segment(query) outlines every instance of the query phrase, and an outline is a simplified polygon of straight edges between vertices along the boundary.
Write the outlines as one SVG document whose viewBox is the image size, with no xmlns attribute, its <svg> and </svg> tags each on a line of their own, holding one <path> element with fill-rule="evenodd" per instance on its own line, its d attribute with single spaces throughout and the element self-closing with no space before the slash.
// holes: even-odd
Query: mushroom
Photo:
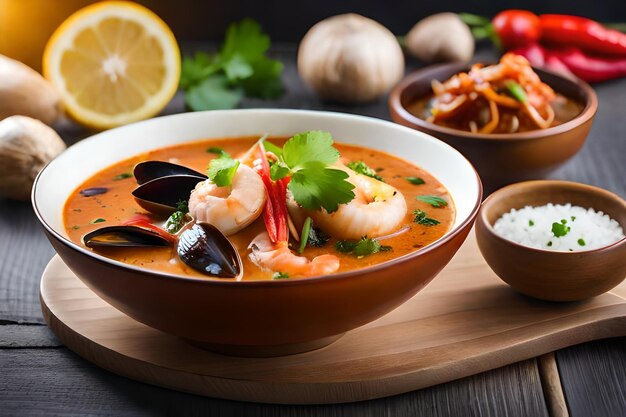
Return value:
<svg viewBox="0 0 626 417">
<path fill-rule="evenodd" d="M 426 63 L 450 61 L 468 61 L 472 58 L 474 50 L 474 39 L 470 30 L 466 24 L 455 13 L 439 13 L 427 17 L 417 23 L 409 32 L 406 37 L 406 45 L 409 52 L 417 58 Z"/>
<path fill-rule="evenodd" d="M 317 23 L 306 34 L 300 44 L 298 54 L 298 70 L 301 77 L 319 96 L 325 99 L 349 103 L 368 102 L 389 91 L 400 79 L 404 72 L 404 58 L 400 47 L 394 35 L 382 25 L 368 18 L 355 14 L 344 14 L 328 18 Z"/>
<path fill-rule="evenodd" d="M 27 201 L 30 197 L 31 189 L 36 176 L 43 166 L 65 149 L 66 145 L 54 130 L 40 121 L 26 116 L 12 116 L 0 121 L 0 194 L 13 199 Z"/>
<path fill-rule="evenodd" d="M 22 63 L 0 54 L 0 120 L 13 115 L 23 115 L 38 119 L 50 126 L 60 116 L 60 96 L 48 81 L 42 77 L 39 73 Z"/>
</svg>

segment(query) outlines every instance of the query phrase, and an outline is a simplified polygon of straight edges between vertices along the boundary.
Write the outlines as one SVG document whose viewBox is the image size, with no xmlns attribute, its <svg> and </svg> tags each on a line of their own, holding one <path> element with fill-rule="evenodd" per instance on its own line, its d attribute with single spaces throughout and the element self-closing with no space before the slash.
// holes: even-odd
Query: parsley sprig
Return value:
<svg viewBox="0 0 626 417">
<path fill-rule="evenodd" d="M 336 242 L 335 246 L 338 251 L 344 253 L 350 253 L 356 257 L 360 258 L 380 252 L 388 251 L 393 248 L 390 246 L 383 246 L 377 239 L 371 238 L 363 237 L 359 240 L 342 240 Z"/>
<path fill-rule="evenodd" d="M 240 161 L 232 159 L 230 155 L 224 152 L 210 162 L 207 175 L 211 181 L 220 187 L 231 185 L 235 174 L 240 164 Z"/>
<path fill-rule="evenodd" d="M 426 203 L 431 205 L 432 206 L 437 208 L 447 206 L 448 202 L 442 198 L 437 196 L 427 195 L 423 195 L 415 197 L 415 199 Z"/>
<path fill-rule="evenodd" d="M 414 218 L 413 222 L 426 226 L 434 226 L 439 224 L 441 223 L 437 220 L 432 218 L 427 217 L 427 213 L 424 211 L 417 209 L 416 208 L 413 212 Z"/>
<path fill-rule="evenodd" d="M 218 53 L 213 55 L 202 52 L 196 53 L 194 57 L 184 57 L 182 63 L 180 85 L 185 92 L 185 103 L 194 111 L 205 110 L 235 108 L 244 96 L 266 99 L 272 99 L 281 96 L 284 90 L 280 76 L 284 65 L 265 56 L 271 44 L 269 36 L 263 32 L 259 24 L 255 20 L 245 19 L 228 27 L 224 43 Z"/>
<path fill-rule="evenodd" d="M 282 149 L 275 149 L 278 159 L 271 167 L 270 171 L 271 179 L 275 181 L 291 175 L 288 187 L 297 202 L 306 209 L 317 210 L 323 208 L 330 213 L 336 211 L 339 205 L 350 202 L 355 196 L 353 192 L 354 185 L 347 181 L 348 176 L 346 172 L 330 167 L 339 159 L 339 152 L 333 146 L 333 141 L 330 133 L 321 131 L 308 131 L 296 135 L 286 141 Z"/>
<path fill-rule="evenodd" d="M 361 161 L 352 161 L 347 164 L 348 169 L 349 168 L 357 173 L 376 179 L 380 181 L 384 182 L 383 178 L 377 174 L 376 170 L 368 166 L 365 162 Z"/>
</svg>

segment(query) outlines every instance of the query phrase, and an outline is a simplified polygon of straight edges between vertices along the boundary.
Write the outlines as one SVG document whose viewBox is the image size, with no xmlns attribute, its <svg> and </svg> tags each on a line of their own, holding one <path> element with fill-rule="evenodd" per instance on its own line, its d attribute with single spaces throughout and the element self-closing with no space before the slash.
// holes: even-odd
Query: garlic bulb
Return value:
<svg viewBox="0 0 626 417">
<path fill-rule="evenodd" d="M 439 13 L 427 17 L 417 23 L 408 33 L 406 39 L 407 48 L 412 55 L 426 63 L 448 61 L 468 61 L 472 58 L 474 51 L 474 39 L 468 26 L 461 20 L 457 14 L 451 13 Z"/>
<path fill-rule="evenodd" d="M 60 115 L 60 96 L 48 81 L 33 69 L 22 63 L 0 54 L 0 120 L 13 115 L 24 115 L 38 119 L 50 126 Z"/>
<path fill-rule="evenodd" d="M 404 59 L 402 51 L 394 35 L 382 25 L 368 18 L 355 14 L 343 14 L 326 19 L 313 26 L 307 33 L 300 44 L 298 54 L 298 71 L 303 80 L 324 99 L 349 103 L 368 102 L 389 91 L 401 78 L 404 72 Z"/>
<path fill-rule="evenodd" d="M 65 149 L 66 145 L 54 130 L 40 121 L 26 116 L 12 116 L 0 121 L 0 194 L 13 199 L 27 201 L 30 197 L 31 189 L 36 176 L 43 166 Z"/>
</svg>

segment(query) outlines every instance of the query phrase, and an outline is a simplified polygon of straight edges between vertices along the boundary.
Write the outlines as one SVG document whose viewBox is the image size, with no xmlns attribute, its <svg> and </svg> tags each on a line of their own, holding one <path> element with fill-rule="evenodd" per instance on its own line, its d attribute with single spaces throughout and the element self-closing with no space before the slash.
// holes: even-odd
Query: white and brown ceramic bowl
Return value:
<svg viewBox="0 0 626 417">
<path fill-rule="evenodd" d="M 344 333 L 384 315 L 417 293 L 447 264 L 465 239 L 476 217 L 482 196 L 481 183 L 473 167 L 458 151 L 429 135 L 385 121 L 353 115 L 311 111 L 281 110 L 230 110 L 183 114 L 158 118 L 100 133 L 71 147 L 43 169 L 36 180 L 32 196 L 34 209 L 52 245 L 71 270 L 93 291 L 110 304 L 139 322 L 219 351 L 256 356 L 297 352 L 323 346 Z M 86 179 L 111 164 L 149 150 L 205 138 L 261 135 L 266 132 L 280 137 L 311 129 L 330 131 L 338 142 L 357 144 L 395 154 L 423 168 L 435 176 L 448 190 L 456 205 L 456 219 L 450 230 L 441 238 L 419 251 L 367 268 L 339 274 L 292 280 L 231 282 L 174 276 L 126 264 L 104 257 L 69 240 L 64 228 L 62 216 L 64 203 L 75 188 Z"/>
</svg>

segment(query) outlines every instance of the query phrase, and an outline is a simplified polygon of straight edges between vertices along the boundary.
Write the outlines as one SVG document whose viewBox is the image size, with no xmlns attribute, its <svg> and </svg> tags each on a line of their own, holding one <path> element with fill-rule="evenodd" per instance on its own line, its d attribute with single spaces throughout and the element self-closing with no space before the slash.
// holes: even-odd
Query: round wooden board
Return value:
<svg viewBox="0 0 626 417">
<path fill-rule="evenodd" d="M 136 322 L 101 300 L 74 275 L 56 255 L 43 273 L 41 285 L 41 304 L 46 321 L 60 340 L 79 355 L 103 368 L 132 379 L 172 389 L 213 397 L 254 402 L 304 404 L 352 402 L 397 394 L 453 380 L 533 357 L 571 345 L 595 339 L 626 335 L 626 286 L 624 282 L 611 292 L 583 302 L 558 304 L 537 301 L 517 294 L 498 279 L 483 261 L 472 234 L 454 259 L 428 287 L 399 308 L 376 321 L 350 332 L 328 347 L 302 354 L 272 358 L 242 358 L 219 355 L 195 347 L 179 339 Z"/>
</svg>

